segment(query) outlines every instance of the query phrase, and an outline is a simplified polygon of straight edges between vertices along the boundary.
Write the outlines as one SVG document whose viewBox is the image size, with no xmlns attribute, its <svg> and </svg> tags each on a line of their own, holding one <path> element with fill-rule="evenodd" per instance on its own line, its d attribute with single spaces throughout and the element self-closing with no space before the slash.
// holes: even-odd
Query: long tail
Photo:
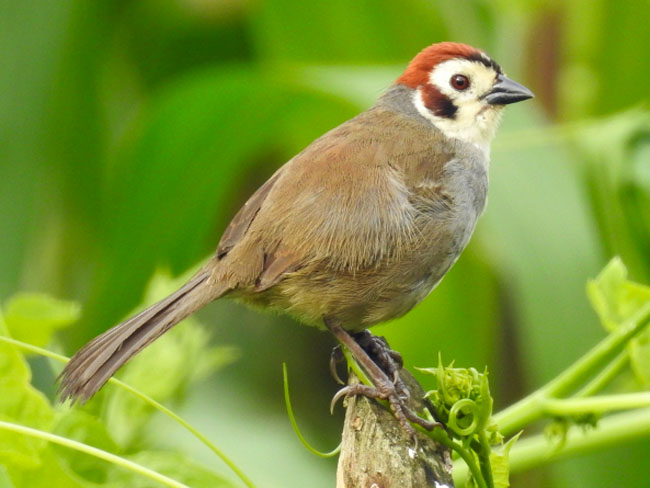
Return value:
<svg viewBox="0 0 650 488">
<path fill-rule="evenodd" d="M 62 401 L 69 399 L 83 403 L 93 396 L 113 375 L 113 374 L 133 356 L 192 313 L 220 295 L 217 290 L 209 290 L 215 286 L 208 283 L 209 272 L 205 271 L 199 273 L 177 291 L 129 319 L 115 326 L 92 340 L 76 353 L 66 366 L 59 377 L 60 382 L 59 393 Z"/>
</svg>

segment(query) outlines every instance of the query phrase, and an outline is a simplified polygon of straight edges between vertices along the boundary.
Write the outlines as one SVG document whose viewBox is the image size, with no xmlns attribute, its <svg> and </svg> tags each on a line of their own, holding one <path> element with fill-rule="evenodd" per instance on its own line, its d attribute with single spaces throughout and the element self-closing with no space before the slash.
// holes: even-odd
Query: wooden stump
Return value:
<svg viewBox="0 0 650 488">
<path fill-rule="evenodd" d="M 346 400 L 346 412 L 341 451 L 337 473 L 337 488 L 454 488 L 451 476 L 451 457 L 447 448 L 434 442 L 430 437 L 418 432 L 417 453 L 414 444 L 388 409 L 376 401 L 363 397 L 351 397 Z M 422 400 L 424 392 L 421 386 L 410 373 L 402 369 L 401 376 L 411 392 L 410 406 L 416 411 L 421 411 L 424 405 Z M 349 382 L 358 382 L 357 378 L 351 374 Z"/>
</svg>

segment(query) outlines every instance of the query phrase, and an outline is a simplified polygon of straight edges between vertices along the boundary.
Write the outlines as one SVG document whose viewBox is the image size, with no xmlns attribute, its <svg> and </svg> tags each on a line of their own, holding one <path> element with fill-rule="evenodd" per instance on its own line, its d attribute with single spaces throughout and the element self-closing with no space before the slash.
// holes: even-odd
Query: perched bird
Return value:
<svg viewBox="0 0 650 488">
<path fill-rule="evenodd" d="M 404 405 L 389 371 L 378 366 L 354 338 L 368 338 L 360 332 L 376 324 L 403 315 L 425 298 L 449 270 L 466 246 L 486 203 L 490 146 L 505 105 L 531 98 L 532 92 L 505 76 L 498 64 L 482 51 L 465 44 L 445 42 L 429 46 L 414 57 L 404 72 L 370 109 L 324 134 L 280 168 L 249 199 L 225 230 L 214 256 L 178 291 L 95 338 L 75 354 L 61 374 L 61 398 L 86 401 L 129 359 L 191 313 L 218 298 L 232 298 L 248 304 L 286 312 L 306 324 L 328 328 L 350 350 L 376 387 L 345 387 L 340 394 L 364 394 L 388 399 L 398 417 L 417 421 Z"/>
</svg>

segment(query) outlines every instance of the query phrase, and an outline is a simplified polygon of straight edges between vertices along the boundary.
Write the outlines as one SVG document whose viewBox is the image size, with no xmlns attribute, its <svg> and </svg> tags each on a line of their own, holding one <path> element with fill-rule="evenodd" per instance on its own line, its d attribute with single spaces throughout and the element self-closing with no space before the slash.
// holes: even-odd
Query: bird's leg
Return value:
<svg viewBox="0 0 650 488">
<path fill-rule="evenodd" d="M 348 332 L 343 329 L 339 324 L 329 318 L 325 318 L 324 322 L 326 326 L 334 335 L 350 352 L 369 377 L 374 386 L 359 384 L 346 386 L 337 392 L 332 401 L 332 406 L 342 397 L 350 395 L 361 395 L 371 398 L 387 400 L 392 411 L 404 430 L 415 439 L 415 431 L 408 421 L 413 422 L 428 430 L 432 430 L 438 424 L 419 417 L 414 411 L 407 406 L 395 384 Z"/>
</svg>

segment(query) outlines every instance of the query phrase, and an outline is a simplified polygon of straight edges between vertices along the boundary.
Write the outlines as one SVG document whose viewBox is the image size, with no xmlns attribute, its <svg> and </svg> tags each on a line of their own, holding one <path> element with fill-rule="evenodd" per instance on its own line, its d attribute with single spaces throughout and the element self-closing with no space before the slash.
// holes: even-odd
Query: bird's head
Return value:
<svg viewBox="0 0 650 488">
<path fill-rule="evenodd" d="M 505 105 L 532 98 L 533 94 L 529 89 L 505 76 L 500 66 L 484 52 L 469 45 L 450 42 L 443 42 L 426 47 L 410 63 L 403 74 L 396 80 L 396 84 L 401 84 L 413 90 L 412 100 L 418 112 L 449 137 L 457 138 L 476 145 L 486 152 L 497 128 L 502 110 Z"/>
</svg>

